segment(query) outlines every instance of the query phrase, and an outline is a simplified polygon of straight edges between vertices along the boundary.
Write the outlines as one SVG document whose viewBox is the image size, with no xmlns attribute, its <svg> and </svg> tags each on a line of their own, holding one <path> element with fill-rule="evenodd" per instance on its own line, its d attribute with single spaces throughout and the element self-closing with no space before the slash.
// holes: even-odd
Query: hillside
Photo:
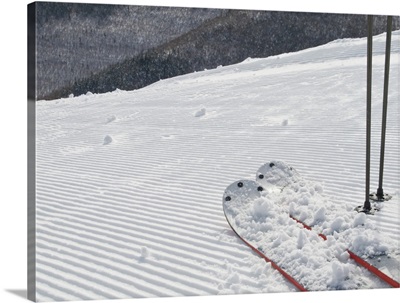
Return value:
<svg viewBox="0 0 400 303">
<path fill-rule="evenodd" d="M 37 23 L 36 27 L 37 57 L 37 95 L 39 99 L 59 88 L 71 84 L 75 81 L 91 75 L 111 65 L 167 42 L 197 27 L 205 21 L 219 15 L 221 11 L 209 9 L 144 6 L 71 3 L 37 2 Z"/>
<path fill-rule="evenodd" d="M 78 95 L 88 92 L 99 93 L 111 91 L 117 89 L 130 90 L 144 87 L 159 80 L 206 69 L 238 63 L 249 57 L 254 58 L 260 58 L 283 53 L 292 52 L 323 44 L 339 38 L 361 37 L 366 35 L 366 16 L 360 15 L 349 15 L 281 12 L 230 10 L 221 11 L 221 15 L 205 21 L 198 27 L 160 46 L 156 47 L 108 68 L 83 80 L 78 80 L 73 84 L 46 96 L 46 99 L 65 97 L 71 94 Z M 386 18 L 375 17 L 375 34 L 385 31 L 386 27 Z M 395 29 L 399 24 L 399 19 L 395 18 Z"/>
</svg>

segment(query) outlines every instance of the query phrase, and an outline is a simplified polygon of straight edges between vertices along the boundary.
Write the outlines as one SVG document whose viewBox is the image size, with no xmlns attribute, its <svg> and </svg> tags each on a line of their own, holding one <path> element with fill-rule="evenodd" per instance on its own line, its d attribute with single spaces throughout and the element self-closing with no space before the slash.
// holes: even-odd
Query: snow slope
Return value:
<svg viewBox="0 0 400 303">
<path fill-rule="evenodd" d="M 280 159 L 289 163 L 305 178 L 322 182 L 324 193 L 344 209 L 351 209 L 364 203 L 366 60 L 366 39 L 345 39 L 307 50 L 261 59 L 249 59 L 240 64 L 195 73 L 161 81 L 143 89 L 102 94 L 88 94 L 72 98 L 37 102 L 37 293 L 39 301 L 224 294 L 296 291 L 294 287 L 239 240 L 226 222 L 222 208 L 222 196 L 226 187 L 236 180 L 245 178 L 254 179 L 258 167 L 272 159 Z M 367 218 L 381 233 L 400 243 L 399 168 L 399 79 L 400 31 L 393 32 L 384 185 L 384 190 L 394 196 L 376 215 Z M 373 79 L 371 181 L 373 191 L 377 187 L 384 62 L 385 34 L 374 37 Z M 362 287 L 377 287 L 370 283 Z"/>
</svg>

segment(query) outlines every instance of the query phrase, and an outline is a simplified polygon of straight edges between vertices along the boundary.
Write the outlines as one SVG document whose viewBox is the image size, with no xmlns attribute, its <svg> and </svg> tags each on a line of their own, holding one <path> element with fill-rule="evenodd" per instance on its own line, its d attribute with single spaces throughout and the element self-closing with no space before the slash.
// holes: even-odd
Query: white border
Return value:
<svg viewBox="0 0 400 303">
<path fill-rule="evenodd" d="M 27 301 L 20 296 L 26 288 L 26 240 L 27 154 L 27 140 L 26 136 L 27 118 L 26 90 L 27 84 L 27 44 L 27 33 L 26 29 L 27 5 L 30 1 L 8 1 L 3 3 L 0 13 L 1 31 L 1 75 L 3 75 L 1 83 L 0 136 L 1 181 L 0 196 L 0 302 L 14 303 Z M 341 0 L 330 1 L 288 0 L 270 1 L 252 0 L 240 1 L 218 0 L 142 0 L 118 1 L 86 0 L 79 1 L 53 1 L 56 2 L 75 2 L 142 5 L 179 6 L 244 9 L 277 10 L 339 13 L 372 14 L 381 14 L 400 15 L 400 6 L 396 5 L 396 1 L 390 0 L 347 1 Z M 165 302 L 183 303 L 210 302 L 242 302 L 249 300 L 256 302 L 289 302 L 293 301 L 310 303 L 317 302 L 331 303 L 356 301 L 363 303 L 381 301 L 392 302 L 399 294 L 399 290 L 365 290 L 351 291 L 285 294 L 273 294 L 251 295 L 144 299 L 88 301 L 94 303 L 132 303 L 144 302 L 148 303 Z"/>
</svg>

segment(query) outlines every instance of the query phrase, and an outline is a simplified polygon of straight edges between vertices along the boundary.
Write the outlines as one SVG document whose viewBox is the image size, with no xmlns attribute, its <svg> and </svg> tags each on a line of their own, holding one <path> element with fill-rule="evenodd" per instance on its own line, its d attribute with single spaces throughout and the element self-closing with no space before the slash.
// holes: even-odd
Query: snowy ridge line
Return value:
<svg viewBox="0 0 400 303">
<path fill-rule="evenodd" d="M 307 72 L 319 70 L 327 70 L 335 68 L 339 66 L 346 68 L 362 65 L 366 62 L 366 54 L 350 57 L 354 55 L 348 52 L 344 55 L 341 55 L 334 57 L 332 55 L 316 58 L 310 52 L 308 60 L 291 60 L 290 56 L 285 58 L 280 56 L 271 57 L 264 59 L 251 59 L 247 62 L 236 65 L 236 73 L 224 73 L 224 71 L 217 69 L 195 79 L 187 83 L 195 83 L 201 85 L 201 83 L 207 84 L 208 81 L 223 82 L 225 81 L 221 78 L 214 79 L 216 75 L 224 76 L 232 81 L 239 79 L 243 76 L 245 77 L 244 83 L 253 83 L 247 79 L 256 72 L 268 76 L 275 76 L 286 72 L 285 70 L 289 65 L 293 72 Z M 374 50 L 374 56 L 373 67 L 384 65 L 384 49 L 380 52 Z M 392 63 L 396 64 L 400 61 L 397 57 L 393 56 Z M 264 63 L 260 60 L 264 60 L 269 63 L 268 68 L 264 68 L 268 65 Z M 171 80 L 164 80 L 167 81 L 177 81 L 179 76 Z M 229 66 L 224 69 L 230 69 Z"/>
<path fill-rule="evenodd" d="M 356 263 L 365 268 L 394 288 L 398 288 L 400 287 L 400 283 L 394 280 L 378 269 L 364 260 L 356 254 L 348 249 L 346 251 L 348 252 L 350 256 Z M 291 218 L 302 225 L 305 228 L 309 230 L 313 230 L 311 226 L 308 225 L 302 221 L 290 215 Z M 317 234 L 322 238 L 322 239 L 327 240 L 327 238 L 324 234 L 320 233 Z"/>
</svg>

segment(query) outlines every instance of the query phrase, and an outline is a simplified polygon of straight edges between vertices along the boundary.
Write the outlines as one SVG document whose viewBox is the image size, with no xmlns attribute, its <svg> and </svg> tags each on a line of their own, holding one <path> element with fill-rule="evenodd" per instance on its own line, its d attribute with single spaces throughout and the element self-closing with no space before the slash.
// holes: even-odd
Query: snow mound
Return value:
<svg viewBox="0 0 400 303">
<path fill-rule="evenodd" d="M 107 117 L 105 123 L 107 124 L 117 120 L 117 117 L 115 115 L 111 115 Z"/>
<path fill-rule="evenodd" d="M 103 145 L 107 145 L 111 143 L 112 143 L 113 140 L 111 136 L 110 135 L 106 135 L 104 138 L 103 143 Z"/>
<path fill-rule="evenodd" d="M 149 257 L 150 255 L 149 249 L 145 246 L 142 246 L 140 252 L 140 257 L 141 259 L 145 259 Z"/>
<path fill-rule="evenodd" d="M 194 116 L 197 117 L 201 117 L 206 115 L 206 108 L 201 108 L 201 109 L 195 112 Z"/>
</svg>

